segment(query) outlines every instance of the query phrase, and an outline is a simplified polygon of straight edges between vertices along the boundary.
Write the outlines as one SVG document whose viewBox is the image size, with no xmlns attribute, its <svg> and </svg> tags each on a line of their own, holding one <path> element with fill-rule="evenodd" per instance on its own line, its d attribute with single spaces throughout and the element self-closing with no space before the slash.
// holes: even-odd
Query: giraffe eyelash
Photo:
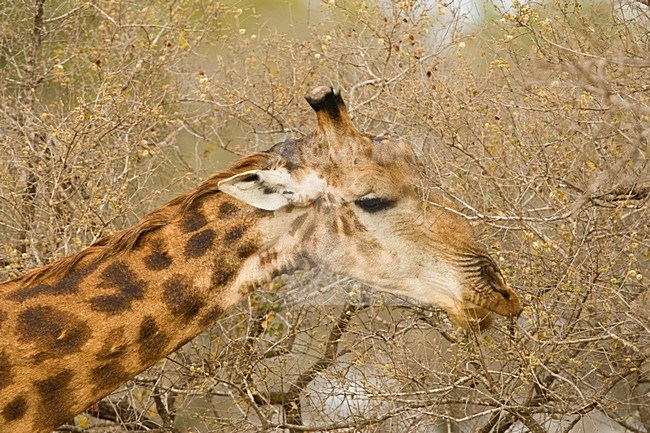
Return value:
<svg viewBox="0 0 650 433">
<path fill-rule="evenodd" d="M 355 205 L 357 206 L 366 212 L 373 213 L 388 209 L 396 205 L 396 200 L 373 196 L 367 196 L 360 199 L 354 201 Z"/>
</svg>

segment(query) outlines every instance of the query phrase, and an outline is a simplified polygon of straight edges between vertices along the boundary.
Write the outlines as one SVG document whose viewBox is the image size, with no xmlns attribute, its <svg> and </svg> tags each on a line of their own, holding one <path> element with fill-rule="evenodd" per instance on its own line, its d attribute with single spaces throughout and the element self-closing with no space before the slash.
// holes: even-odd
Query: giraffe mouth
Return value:
<svg viewBox="0 0 650 433">
<path fill-rule="evenodd" d="M 521 302 L 515 291 L 506 283 L 503 275 L 498 266 L 491 257 L 484 253 L 477 253 L 467 256 L 463 256 L 458 262 L 460 271 L 466 275 L 466 287 L 463 293 L 463 300 L 473 305 L 506 317 L 517 317 L 522 311 Z"/>
<path fill-rule="evenodd" d="M 518 317 L 521 313 L 522 309 L 521 302 L 518 296 L 509 286 L 505 285 L 498 287 L 486 283 L 483 287 L 470 289 L 464 293 L 463 300 L 472 304 L 490 311 L 505 317 Z"/>
</svg>

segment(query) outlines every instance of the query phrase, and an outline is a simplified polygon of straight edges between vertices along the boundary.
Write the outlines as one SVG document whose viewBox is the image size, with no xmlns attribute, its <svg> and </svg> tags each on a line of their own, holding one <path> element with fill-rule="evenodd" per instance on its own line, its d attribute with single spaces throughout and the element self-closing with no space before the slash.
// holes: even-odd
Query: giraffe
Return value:
<svg viewBox="0 0 650 433">
<path fill-rule="evenodd" d="M 317 87 L 305 97 L 316 113 L 318 127 L 307 137 L 280 142 L 267 151 L 249 155 L 143 218 L 138 224 L 100 239 L 86 249 L 0 285 L 0 420 L 5 432 L 47 432 L 64 423 L 149 366 L 195 337 L 261 284 L 306 260 L 356 279 L 379 290 L 396 293 L 441 307 L 463 329 L 488 327 L 492 312 L 512 318 L 521 312 L 519 297 L 505 282 L 499 268 L 476 239 L 468 222 L 442 197 L 429 197 L 437 206 L 423 207 L 416 159 L 409 145 L 355 130 L 341 96 L 330 87 Z"/>
</svg>

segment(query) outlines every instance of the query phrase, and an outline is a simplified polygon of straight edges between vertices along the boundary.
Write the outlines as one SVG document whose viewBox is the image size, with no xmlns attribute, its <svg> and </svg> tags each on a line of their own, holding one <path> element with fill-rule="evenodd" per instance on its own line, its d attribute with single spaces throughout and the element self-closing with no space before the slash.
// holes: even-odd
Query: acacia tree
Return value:
<svg viewBox="0 0 650 433">
<path fill-rule="evenodd" d="M 301 98 L 310 88 L 327 83 L 341 89 L 359 129 L 396 136 L 413 143 L 423 168 L 423 195 L 441 193 L 458 202 L 525 301 L 525 310 L 516 323 L 499 322 L 487 333 L 467 335 L 456 329 L 432 308 L 375 292 L 350 281 L 314 270 L 277 278 L 207 332 L 77 418 L 67 430 L 112 431 L 156 429 L 186 431 L 420 431 L 505 432 L 649 431 L 648 380 L 648 262 L 650 258 L 648 140 L 650 133 L 650 16 L 643 2 L 583 4 L 560 0 L 541 4 L 515 2 L 507 10 L 495 4 L 485 20 L 468 30 L 461 10 L 444 3 L 328 1 L 309 11 L 310 28 L 300 37 L 259 26 L 265 19 L 246 7 L 199 3 L 147 4 L 145 11 L 120 2 L 66 4 L 42 9 L 17 5 L 8 11 L 16 25 L 3 31 L 3 167 L 13 175 L 1 180 L 5 276 L 79 248 L 99 235 L 133 220 L 151 207 L 162 181 L 179 175 L 164 161 L 186 161 L 184 153 L 175 151 L 179 131 L 208 143 L 202 152 L 218 146 L 242 154 L 312 130 L 313 121 Z"/>
<path fill-rule="evenodd" d="M 186 162 L 177 146 L 176 137 L 199 119 L 190 111 L 181 112 L 180 104 L 189 97 L 186 82 L 191 72 L 184 64 L 195 46 L 200 46 L 208 34 L 215 38 L 227 25 L 228 9 L 216 3 L 202 2 L 201 18 L 195 18 L 196 5 L 186 2 L 163 5 L 150 4 L 128 5 L 123 2 L 74 2 L 37 0 L 33 2 L 15 2 L 0 9 L 0 118 L 3 180 L 0 230 L 4 240 L 0 254 L 5 278 L 79 249 L 111 231 L 133 222 L 164 191 L 167 184 L 190 171 L 189 163 L 176 170 L 168 162 L 171 157 L 176 165 Z"/>
</svg>

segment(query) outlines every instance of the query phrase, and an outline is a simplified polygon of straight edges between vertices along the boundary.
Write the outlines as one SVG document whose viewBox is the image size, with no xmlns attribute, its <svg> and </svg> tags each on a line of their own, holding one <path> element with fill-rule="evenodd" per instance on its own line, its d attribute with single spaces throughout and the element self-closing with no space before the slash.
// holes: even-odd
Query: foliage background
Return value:
<svg viewBox="0 0 650 433">
<path fill-rule="evenodd" d="M 61 428 L 65 431 L 193 431 L 544 432 L 646 432 L 650 429 L 648 262 L 650 258 L 648 141 L 650 133 L 650 9 L 644 1 L 580 2 L 565 0 L 476 5 L 479 15 L 468 16 L 468 7 L 440 1 L 365 2 L 359 1 L 288 2 L 146 1 L 33 1 L 0 5 L 0 249 L 0 280 L 79 250 L 105 234 L 128 225 L 241 154 L 310 132 L 315 122 L 302 97 L 316 85 L 329 84 L 341 89 L 358 128 L 399 137 L 413 143 L 423 163 L 426 184 L 458 201 L 526 303 L 518 323 L 503 323 L 480 335 L 463 335 L 433 308 L 376 293 L 343 278 L 314 270 L 276 279 L 201 336 Z"/>
</svg>

